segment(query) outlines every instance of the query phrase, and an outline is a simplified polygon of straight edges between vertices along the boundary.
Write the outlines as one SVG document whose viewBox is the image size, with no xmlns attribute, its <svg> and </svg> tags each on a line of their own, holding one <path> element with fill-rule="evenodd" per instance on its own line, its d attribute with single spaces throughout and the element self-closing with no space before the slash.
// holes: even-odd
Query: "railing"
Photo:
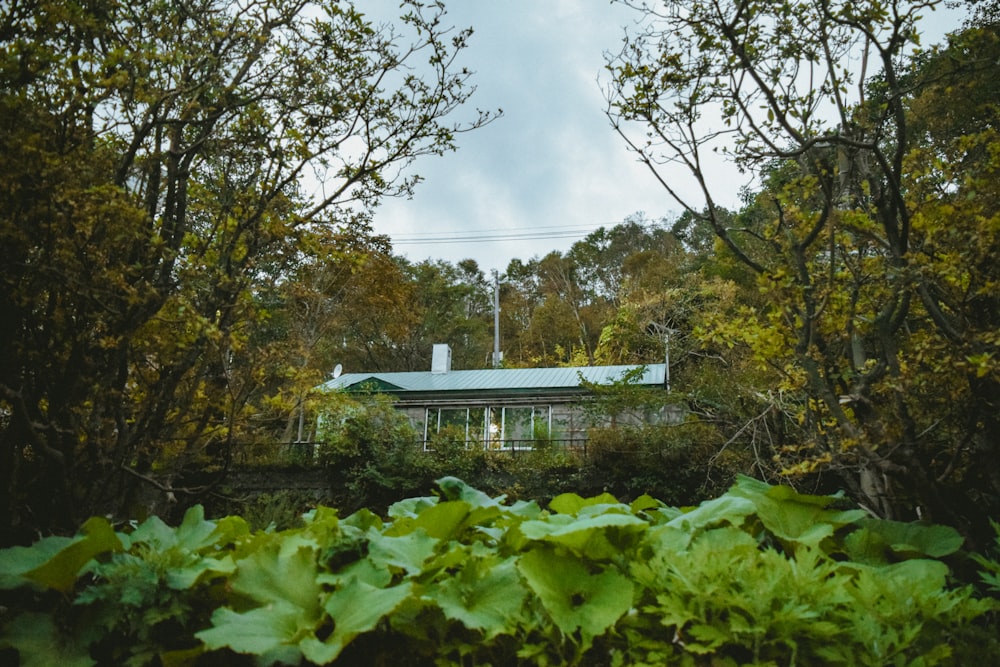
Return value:
<svg viewBox="0 0 1000 667">
<path fill-rule="evenodd" d="M 583 457 L 587 457 L 587 438 L 571 438 L 567 439 L 528 439 L 499 441 L 487 443 L 477 440 L 465 441 L 465 450 L 483 450 L 500 454 L 519 455 L 539 451 L 561 452 Z M 317 461 L 321 442 L 288 442 L 284 443 L 254 443 L 251 447 L 237 448 L 236 463 L 245 464 L 253 460 L 259 463 L 267 462 L 296 463 L 307 465 Z M 422 441 L 418 440 L 414 445 L 428 452 L 434 451 L 435 440 Z"/>
<path fill-rule="evenodd" d="M 310 465 L 317 460 L 319 448 L 323 443 L 317 442 L 253 442 L 235 448 L 234 462 L 238 464 L 245 464 L 252 463 L 256 465 L 267 464 L 297 464 Z"/>
<path fill-rule="evenodd" d="M 558 451 L 585 456 L 587 452 L 587 438 L 570 438 L 564 439 L 551 438 L 547 439 L 526 439 L 485 442 L 478 440 L 467 440 L 464 447 L 469 450 L 482 449 L 492 452 L 517 454 L 522 452 L 543 451 Z M 435 440 L 426 440 L 421 443 L 425 451 L 433 451 Z"/>
</svg>

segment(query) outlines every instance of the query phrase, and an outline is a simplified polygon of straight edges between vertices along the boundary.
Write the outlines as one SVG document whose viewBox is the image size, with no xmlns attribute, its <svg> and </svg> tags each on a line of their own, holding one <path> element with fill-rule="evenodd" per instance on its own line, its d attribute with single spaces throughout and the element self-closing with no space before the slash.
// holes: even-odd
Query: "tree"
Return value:
<svg viewBox="0 0 1000 667">
<path fill-rule="evenodd" d="M 500 283 L 500 331 L 501 345 L 504 352 L 504 363 L 508 366 L 531 366 L 530 360 L 534 355 L 534 342 L 527 335 L 531 322 L 532 313 L 539 302 L 537 271 L 537 258 L 527 262 L 514 258 L 508 265 Z"/>
<path fill-rule="evenodd" d="M 763 367 L 770 368 L 790 423 L 801 425 L 796 445 L 779 451 L 788 474 L 831 469 L 870 510 L 887 517 L 917 514 L 974 530 L 982 527 L 984 507 L 1000 511 L 1000 480 L 986 472 L 997 455 L 1000 375 L 994 290 L 997 241 L 995 185 L 978 179 L 996 170 L 994 135 L 954 123 L 939 144 L 932 129 L 920 130 L 934 116 L 918 110 L 956 85 L 976 86 L 995 54 L 995 39 L 961 40 L 916 58 L 918 16 L 937 2 L 753 3 L 742 1 L 680 3 L 669 0 L 659 10 L 647 9 L 645 29 L 609 61 L 608 115 L 617 130 L 691 216 L 713 229 L 726 251 L 755 273 L 768 306 L 717 326 L 709 337 L 748 345 Z M 756 179 L 736 219 L 724 214 L 709 167 L 714 148 Z M 678 186 L 665 169 L 678 164 L 692 176 L 698 198 Z M 972 30 L 996 36 L 995 23 Z M 633 122 L 645 130 L 641 139 L 632 137 Z M 989 114 L 995 98 L 974 113 Z"/>
<path fill-rule="evenodd" d="M 610 228 L 601 227 L 573 245 L 566 255 L 575 266 L 582 288 L 591 300 L 602 299 L 615 305 L 622 288 L 624 279 L 623 270 L 625 261 L 634 254 L 646 251 L 657 251 L 669 256 L 671 247 L 677 241 L 669 232 L 639 213 L 629 216 L 622 222 Z"/>
<path fill-rule="evenodd" d="M 585 365 L 591 363 L 600 332 L 601 322 L 610 309 L 609 299 L 601 292 L 599 273 L 614 262 L 603 265 L 598 247 L 605 234 L 603 230 L 592 235 L 586 245 L 576 244 L 570 253 L 551 252 L 542 258 L 535 258 L 526 263 L 514 259 L 509 265 L 501 289 L 501 317 L 502 341 L 508 351 L 507 364 L 533 366 L 556 365 Z M 580 257 L 588 264 L 585 268 L 577 263 Z"/>
<path fill-rule="evenodd" d="M 254 326 L 249 339 L 245 364 L 261 367 L 257 380 L 259 390 L 267 399 L 257 410 L 255 430 L 260 441 L 288 443 L 308 440 L 307 405 L 314 388 L 329 377 L 337 364 L 357 365 L 353 357 L 346 354 L 346 321 L 358 312 L 350 307 L 357 294 L 366 294 L 376 284 L 383 287 L 387 284 L 378 280 L 384 276 L 370 270 L 380 257 L 386 257 L 392 252 L 388 237 L 374 235 L 365 217 L 361 215 L 353 222 L 334 231 L 318 245 L 311 257 L 303 257 L 301 262 L 274 275 L 274 280 L 255 283 L 255 303 L 267 315 Z"/>
<path fill-rule="evenodd" d="M 406 370 L 430 370 L 432 346 L 437 343 L 447 343 L 453 348 L 453 366 L 459 370 L 488 367 L 492 348 L 492 309 L 491 288 L 475 261 L 469 259 L 452 266 L 449 262 L 427 260 L 407 266 L 407 272 L 414 287 L 414 301 L 411 306 L 418 314 L 419 324 L 413 332 L 411 346 L 420 352 L 416 365 Z"/>
<path fill-rule="evenodd" d="M 458 134 L 491 121 L 493 114 L 480 112 L 467 122 L 446 121 L 468 98 L 470 73 L 455 63 L 471 32 L 448 30 L 440 3 L 407 2 L 399 25 L 375 25 L 349 3 L 321 5 L 301 0 L 252 0 L 238 5 L 212 0 L 182 2 L 36 1 L 7 3 L 0 10 L 2 49 L 0 238 L 4 350 L 0 351 L 0 399 L 9 418 L 0 436 L 5 531 L 19 522 L 45 528 L 71 524 L 82 514 L 124 511 L 141 479 L 172 493 L 172 477 L 187 462 L 212 459 L 224 466 L 257 395 L 252 369 L 246 367 L 253 330 L 265 316 L 255 290 L 259 283 L 278 283 L 288 270 L 319 251 L 332 230 L 375 206 L 382 197 L 410 193 L 418 178 L 406 169 L 416 157 L 452 150 Z"/>
</svg>

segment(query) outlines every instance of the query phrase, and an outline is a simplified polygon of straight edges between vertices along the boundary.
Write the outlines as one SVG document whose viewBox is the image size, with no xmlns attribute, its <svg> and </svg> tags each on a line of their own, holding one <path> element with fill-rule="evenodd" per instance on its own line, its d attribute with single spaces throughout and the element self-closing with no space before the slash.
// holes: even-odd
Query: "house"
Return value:
<svg viewBox="0 0 1000 667">
<path fill-rule="evenodd" d="M 590 423 L 580 405 L 592 394 L 580 381 L 596 385 L 609 385 L 631 373 L 637 376 L 634 384 L 664 391 L 666 399 L 666 364 L 470 370 L 451 370 L 451 349 L 446 345 L 434 345 L 431 370 L 422 372 L 354 373 L 342 374 L 321 386 L 322 390 L 361 391 L 376 392 L 393 397 L 396 408 L 406 414 L 423 438 L 424 447 L 439 434 L 446 433 L 451 437 L 464 438 L 468 445 L 504 450 L 531 449 L 543 442 L 566 448 L 583 448 Z M 675 420 L 677 409 L 664 401 L 657 414 L 644 416 L 644 420 Z"/>
</svg>

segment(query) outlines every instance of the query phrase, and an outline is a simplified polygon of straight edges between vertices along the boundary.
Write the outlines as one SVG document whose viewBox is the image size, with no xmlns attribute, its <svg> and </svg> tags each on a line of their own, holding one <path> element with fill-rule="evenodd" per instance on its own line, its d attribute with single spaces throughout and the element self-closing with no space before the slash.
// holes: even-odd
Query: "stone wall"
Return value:
<svg viewBox="0 0 1000 667">
<path fill-rule="evenodd" d="M 329 497 L 330 491 L 328 476 L 322 468 L 288 467 L 256 467 L 252 468 L 238 468 L 230 471 L 223 484 L 229 494 L 241 497 L 275 493 L 281 491 L 291 491 L 314 495 L 318 501 Z"/>
</svg>

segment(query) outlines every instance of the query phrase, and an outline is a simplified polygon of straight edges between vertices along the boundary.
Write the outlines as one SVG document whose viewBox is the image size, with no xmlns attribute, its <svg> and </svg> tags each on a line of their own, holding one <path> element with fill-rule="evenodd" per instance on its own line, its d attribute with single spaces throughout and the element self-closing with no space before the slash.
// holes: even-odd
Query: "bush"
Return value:
<svg viewBox="0 0 1000 667">
<path fill-rule="evenodd" d="M 592 428 L 589 432 L 588 455 L 581 471 L 583 488 L 606 490 L 619 497 L 634 498 L 644 494 L 653 495 L 671 504 L 684 505 L 720 495 L 737 476 L 749 468 L 751 462 L 735 453 L 721 453 L 714 444 L 716 436 L 711 428 L 695 422 Z"/>
<path fill-rule="evenodd" d="M 244 519 L 251 530 L 263 530 L 268 529 L 283 530 L 300 526 L 303 514 L 315 507 L 317 503 L 315 495 L 310 492 L 287 490 L 262 493 L 244 499 L 226 498 L 225 502 L 218 504 L 209 515 L 230 514 L 238 515 Z"/>
<path fill-rule="evenodd" d="M 334 504 L 349 512 L 364 507 L 384 511 L 390 504 L 403 497 L 426 492 L 430 488 L 435 477 L 430 462 L 421 450 L 417 433 L 405 415 L 396 410 L 389 398 L 379 395 L 352 398 L 332 394 L 322 409 L 316 438 L 322 443 L 319 448 L 319 462 L 328 471 Z"/>
</svg>

